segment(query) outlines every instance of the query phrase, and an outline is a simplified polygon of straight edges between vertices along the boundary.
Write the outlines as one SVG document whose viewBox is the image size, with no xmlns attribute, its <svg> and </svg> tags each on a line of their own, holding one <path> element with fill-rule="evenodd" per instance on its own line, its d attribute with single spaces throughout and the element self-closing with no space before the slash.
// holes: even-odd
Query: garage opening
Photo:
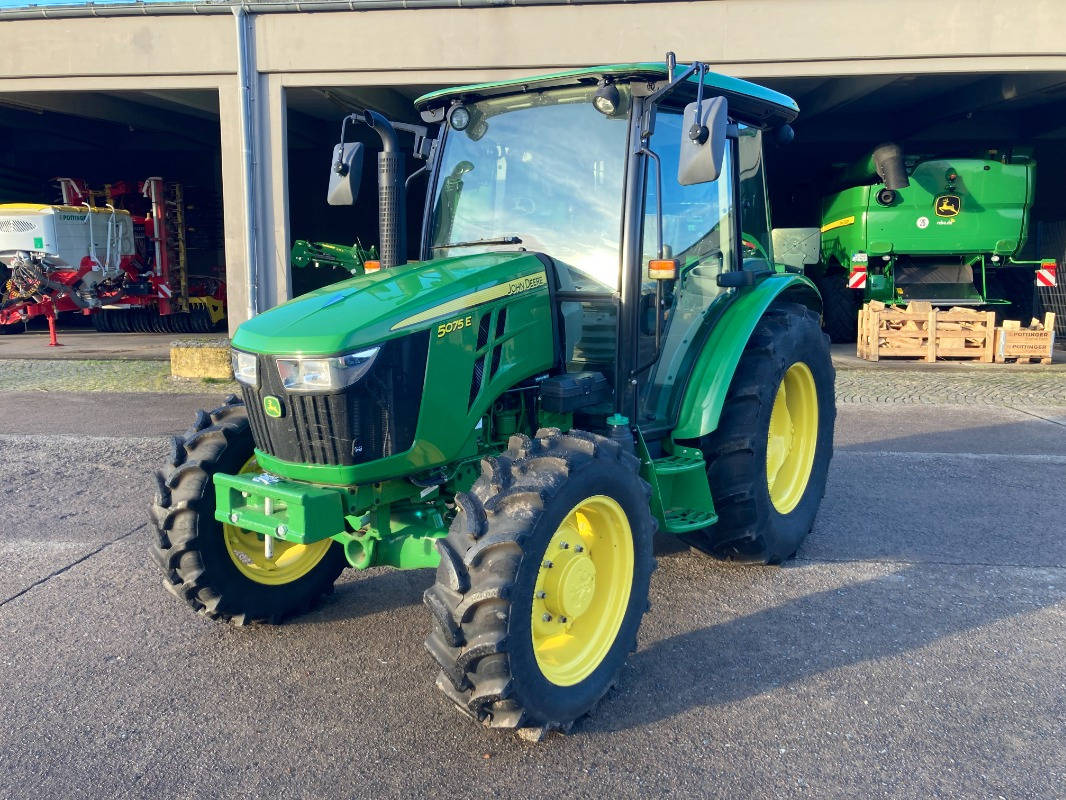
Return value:
<svg viewBox="0 0 1066 800">
<path fill-rule="evenodd" d="M 70 323 L 93 323 L 98 330 L 129 331 L 206 332 L 223 328 L 226 268 L 224 248 L 219 103 L 217 90 L 177 90 L 82 92 L 24 92 L 0 94 L 0 134 L 6 146 L 0 154 L 0 204 L 27 204 L 24 212 L 8 207 L 0 237 L 12 238 L 20 229 L 40 223 L 45 233 L 31 241 L 0 241 L 7 284 L 0 316 L 5 332 L 16 332 L 26 325 L 40 325 L 51 312 L 43 303 L 34 303 L 33 279 L 38 271 L 57 287 L 55 310 Z M 17 269 L 18 251 L 42 250 L 40 261 L 23 258 L 24 272 Z M 53 232 L 57 239 L 53 246 L 47 241 Z M 49 217 L 44 206 L 54 207 Z"/>
<path fill-rule="evenodd" d="M 841 169 L 867 159 L 875 147 L 884 142 L 899 143 L 909 170 L 922 159 L 987 159 L 1004 163 L 1031 163 L 1035 184 L 1025 246 L 1011 256 L 1019 261 L 1037 262 L 1050 258 L 1061 264 L 1066 256 L 1066 147 L 1066 72 L 1031 72 L 990 74 L 882 75 L 772 79 L 760 81 L 795 98 L 801 109 L 794 142 L 785 149 L 768 154 L 772 210 L 775 227 L 821 227 L 834 222 L 825 216 L 824 199 L 840 188 Z M 1004 297 L 1011 305 L 1000 308 L 1004 315 L 1027 322 L 1047 310 L 1059 312 L 1057 325 L 1066 325 L 1064 288 L 1041 286 L 1034 277 L 1036 265 L 1023 270 L 995 269 L 988 291 Z M 952 195 L 947 178 L 940 194 Z"/>
<path fill-rule="evenodd" d="M 365 146 L 359 195 L 354 206 L 330 206 L 325 199 L 334 146 L 340 141 L 342 119 L 372 109 L 394 122 L 418 125 L 422 123 L 412 104 L 416 98 L 439 87 L 432 85 L 320 87 L 287 90 L 288 176 L 290 235 L 293 242 L 292 283 L 294 296 L 348 277 L 361 253 L 370 253 L 379 246 L 377 160 L 382 145 L 378 134 L 363 124 L 348 124 L 345 141 L 361 141 Z M 407 181 L 408 252 L 413 259 L 418 252 L 420 227 L 428 184 L 424 173 Z M 414 135 L 400 130 L 399 147 L 405 158 L 405 175 L 410 176 L 426 163 L 413 157 Z M 322 244 L 338 245 L 340 249 L 317 247 Z"/>
</svg>

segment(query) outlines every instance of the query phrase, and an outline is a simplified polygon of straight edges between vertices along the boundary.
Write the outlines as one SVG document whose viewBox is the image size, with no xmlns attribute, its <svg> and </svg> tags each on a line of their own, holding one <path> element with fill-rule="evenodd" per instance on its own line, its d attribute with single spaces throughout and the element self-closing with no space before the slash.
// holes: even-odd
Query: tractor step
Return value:
<svg viewBox="0 0 1066 800">
<path fill-rule="evenodd" d="M 666 511 L 665 515 L 666 527 L 666 532 L 673 533 L 685 533 L 699 530 L 708 527 L 718 521 L 716 513 L 692 509 L 674 508 Z"/>
<path fill-rule="evenodd" d="M 672 455 L 659 458 L 653 461 L 653 468 L 657 476 L 672 475 L 693 471 L 703 472 L 707 468 L 702 455 L 695 456 L 684 454 L 682 455 Z"/>
<path fill-rule="evenodd" d="M 662 532 L 673 534 L 689 533 L 713 525 L 717 520 L 707 481 L 705 460 L 698 450 L 680 447 L 679 452 L 651 460 L 650 466 L 658 501 L 654 507 Z"/>
</svg>

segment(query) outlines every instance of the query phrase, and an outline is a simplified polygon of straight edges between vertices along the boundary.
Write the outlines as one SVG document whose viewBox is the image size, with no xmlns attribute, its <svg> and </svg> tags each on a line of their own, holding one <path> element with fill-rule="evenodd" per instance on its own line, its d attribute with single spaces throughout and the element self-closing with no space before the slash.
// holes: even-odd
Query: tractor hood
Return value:
<svg viewBox="0 0 1066 800">
<path fill-rule="evenodd" d="M 545 264 L 535 255 L 525 252 L 496 252 L 411 263 L 347 280 L 318 290 L 260 314 L 239 326 L 232 340 L 233 347 L 244 351 L 276 355 L 332 355 L 371 345 L 426 328 L 503 297 L 546 286 Z"/>
</svg>

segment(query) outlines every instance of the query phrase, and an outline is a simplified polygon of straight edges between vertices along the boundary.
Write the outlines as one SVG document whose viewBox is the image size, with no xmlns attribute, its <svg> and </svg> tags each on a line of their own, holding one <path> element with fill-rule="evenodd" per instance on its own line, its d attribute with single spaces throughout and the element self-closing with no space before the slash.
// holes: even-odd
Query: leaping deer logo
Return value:
<svg viewBox="0 0 1066 800">
<path fill-rule="evenodd" d="M 955 195 L 944 195 L 937 198 L 935 209 L 936 215 L 940 217 L 953 217 L 959 214 L 961 207 L 961 199 Z"/>
</svg>

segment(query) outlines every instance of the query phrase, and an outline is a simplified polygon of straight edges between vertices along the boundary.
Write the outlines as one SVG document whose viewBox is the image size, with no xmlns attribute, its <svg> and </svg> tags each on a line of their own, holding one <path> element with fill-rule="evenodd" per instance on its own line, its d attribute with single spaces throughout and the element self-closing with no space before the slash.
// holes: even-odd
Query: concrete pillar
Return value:
<svg viewBox="0 0 1066 800">
<path fill-rule="evenodd" d="M 245 239 L 250 221 L 247 217 L 244 202 L 244 169 L 242 151 L 241 109 L 238 78 L 231 76 L 223 80 L 219 88 L 222 194 L 227 290 L 227 317 L 231 337 L 238 324 L 248 318 L 249 272 L 245 254 Z"/>
<path fill-rule="evenodd" d="M 257 177 L 258 199 L 257 252 L 259 256 L 259 310 L 263 311 L 291 298 L 292 294 L 289 260 L 291 246 L 288 232 L 287 151 L 287 106 L 282 74 L 260 75 L 257 97 Z"/>
</svg>

